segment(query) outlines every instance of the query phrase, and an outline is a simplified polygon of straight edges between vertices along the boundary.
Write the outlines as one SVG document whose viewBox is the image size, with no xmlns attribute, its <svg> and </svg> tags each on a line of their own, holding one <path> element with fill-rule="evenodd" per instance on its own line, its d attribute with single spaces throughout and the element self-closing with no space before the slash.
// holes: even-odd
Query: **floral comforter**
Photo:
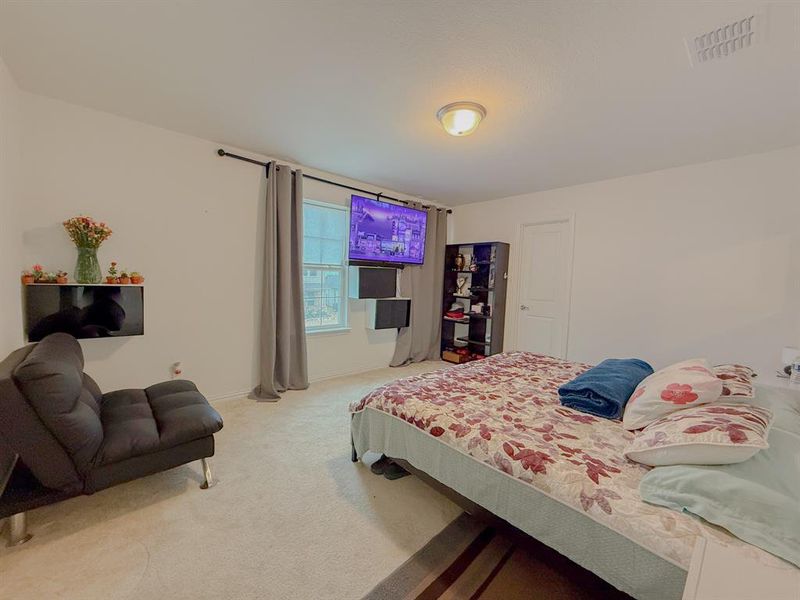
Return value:
<svg viewBox="0 0 800 600">
<path fill-rule="evenodd" d="M 355 413 L 369 408 L 384 412 L 410 423 L 451 447 L 534 487 L 541 492 L 581 512 L 676 565 L 688 569 L 697 535 L 713 537 L 725 544 L 740 544 L 746 552 L 764 553 L 721 530 L 689 516 L 642 502 L 638 489 L 640 480 L 649 468 L 626 459 L 622 453 L 634 434 L 623 429 L 620 422 L 600 418 L 560 406 L 557 389 L 590 366 L 531 353 L 515 352 L 399 380 L 376 389 L 359 401 L 351 404 L 350 411 Z"/>
</svg>

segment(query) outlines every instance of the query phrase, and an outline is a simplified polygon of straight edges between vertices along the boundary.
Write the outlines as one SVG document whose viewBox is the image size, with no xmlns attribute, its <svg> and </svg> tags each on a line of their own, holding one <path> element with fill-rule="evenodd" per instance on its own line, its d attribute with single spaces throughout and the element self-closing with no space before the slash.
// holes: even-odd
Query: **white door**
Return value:
<svg viewBox="0 0 800 600">
<path fill-rule="evenodd" d="M 564 358 L 566 356 L 572 264 L 572 243 L 573 227 L 570 218 L 551 222 L 525 225 L 521 226 L 520 255 L 520 271 L 517 313 L 517 349 Z"/>
</svg>

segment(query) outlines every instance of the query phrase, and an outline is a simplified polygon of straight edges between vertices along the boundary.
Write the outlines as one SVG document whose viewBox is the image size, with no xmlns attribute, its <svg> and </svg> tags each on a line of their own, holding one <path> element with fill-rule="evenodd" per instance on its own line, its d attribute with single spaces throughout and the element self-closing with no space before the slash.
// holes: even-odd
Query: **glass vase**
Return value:
<svg viewBox="0 0 800 600">
<path fill-rule="evenodd" d="M 102 279 L 102 274 L 97 255 L 97 248 L 89 247 L 78 247 L 78 256 L 74 272 L 74 278 L 77 283 L 88 284 L 93 284 L 100 283 Z"/>
</svg>

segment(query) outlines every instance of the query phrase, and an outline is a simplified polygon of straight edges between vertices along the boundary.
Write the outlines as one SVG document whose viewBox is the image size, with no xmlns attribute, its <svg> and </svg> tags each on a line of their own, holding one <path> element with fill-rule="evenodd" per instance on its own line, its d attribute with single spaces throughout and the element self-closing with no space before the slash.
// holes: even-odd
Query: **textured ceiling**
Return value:
<svg viewBox="0 0 800 600">
<path fill-rule="evenodd" d="M 278 2 L 230 0 L 182 2 L 28 1 L 0 0 L 0 52 L 23 89 L 277 157 L 453 205 L 800 144 L 800 2 L 585 2 L 437 1 L 375 2 L 346 0 Z M 752 13 L 753 7 L 769 15 L 766 41 L 726 59 L 691 68 L 682 39 Z M 485 104 L 489 114 L 474 136 L 456 139 L 445 134 L 433 117 L 440 106 L 462 98 Z"/>
</svg>

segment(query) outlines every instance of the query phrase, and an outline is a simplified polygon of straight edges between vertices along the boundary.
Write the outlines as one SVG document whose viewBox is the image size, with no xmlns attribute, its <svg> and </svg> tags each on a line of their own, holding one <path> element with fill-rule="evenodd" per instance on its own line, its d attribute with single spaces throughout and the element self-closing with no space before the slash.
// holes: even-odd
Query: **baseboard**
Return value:
<svg viewBox="0 0 800 600">
<path fill-rule="evenodd" d="M 309 384 L 318 383 L 342 377 L 357 375 L 385 368 L 390 368 L 389 364 L 374 366 L 366 366 L 351 370 L 334 373 L 315 378 L 309 379 Z M 207 396 L 207 400 L 212 404 L 220 401 L 237 398 L 246 397 L 251 394 L 252 388 L 245 390 L 211 396 Z M 399 370 L 403 367 L 397 367 Z"/>
<path fill-rule="evenodd" d="M 239 398 L 248 396 L 252 391 L 250 388 L 245 390 L 211 396 L 206 397 L 209 403 L 213 404 L 220 401 L 231 399 Z"/>
<path fill-rule="evenodd" d="M 341 377 L 361 374 L 376 370 L 390 367 L 390 365 L 386 364 L 382 366 L 361 367 L 357 369 L 335 373 L 315 378 L 309 380 L 309 384 L 317 383 Z"/>
</svg>

